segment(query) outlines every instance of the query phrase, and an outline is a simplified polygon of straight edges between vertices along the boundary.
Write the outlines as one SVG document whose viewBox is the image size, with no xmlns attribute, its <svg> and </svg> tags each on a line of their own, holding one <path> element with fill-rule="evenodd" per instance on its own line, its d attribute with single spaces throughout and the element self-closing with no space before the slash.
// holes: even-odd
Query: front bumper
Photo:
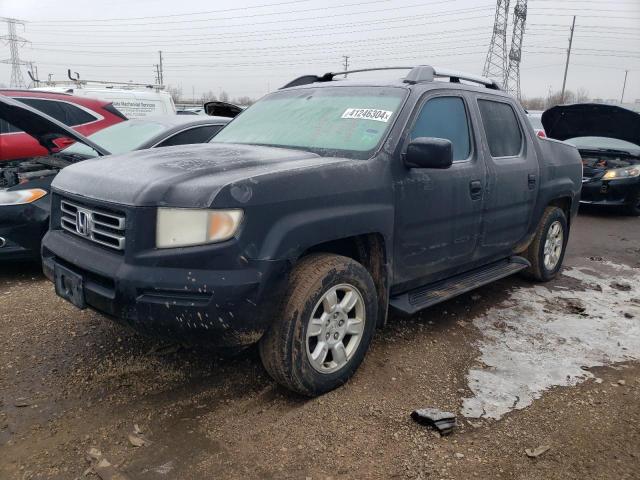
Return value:
<svg viewBox="0 0 640 480">
<path fill-rule="evenodd" d="M 64 267 L 81 276 L 86 305 L 145 334 L 178 341 L 216 346 L 230 346 L 247 345 L 257 342 L 269 326 L 288 272 L 288 262 L 247 260 L 238 268 L 222 270 L 202 269 L 202 262 L 189 265 L 163 265 L 162 256 L 157 254 L 153 265 L 139 265 L 127 263 L 124 255 L 97 246 L 60 230 L 50 230 L 44 238 L 42 250 L 44 274 L 53 282 L 56 265 Z"/>
<path fill-rule="evenodd" d="M 0 261 L 9 261 L 39 258 L 41 241 L 47 229 L 49 220 L 48 196 L 33 204 L 10 206 L 0 206 Z"/>
<path fill-rule="evenodd" d="M 586 181 L 582 183 L 581 198 L 581 203 L 591 204 L 620 206 L 628 204 L 633 194 L 640 189 L 640 178 L 635 177 L 633 178 L 627 178 L 611 180 L 604 180 L 599 179 Z"/>
</svg>

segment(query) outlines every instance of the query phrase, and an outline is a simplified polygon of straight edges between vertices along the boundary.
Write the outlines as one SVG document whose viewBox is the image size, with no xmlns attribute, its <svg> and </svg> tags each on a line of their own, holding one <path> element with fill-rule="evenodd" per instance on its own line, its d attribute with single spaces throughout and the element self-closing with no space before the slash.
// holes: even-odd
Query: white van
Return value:
<svg viewBox="0 0 640 480">
<path fill-rule="evenodd" d="M 155 89 L 138 89 L 117 87 L 84 85 L 80 87 L 75 86 L 61 87 L 43 87 L 32 89 L 35 90 L 55 92 L 64 92 L 79 96 L 89 97 L 110 102 L 129 119 L 161 115 L 167 115 L 176 114 L 176 109 L 171 95 L 166 91 Z"/>
</svg>

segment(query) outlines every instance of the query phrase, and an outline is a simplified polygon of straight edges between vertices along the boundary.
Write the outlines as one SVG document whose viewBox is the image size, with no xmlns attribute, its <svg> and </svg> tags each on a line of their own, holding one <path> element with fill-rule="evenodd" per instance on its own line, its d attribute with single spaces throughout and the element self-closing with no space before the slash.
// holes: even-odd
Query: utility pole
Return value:
<svg viewBox="0 0 640 480">
<path fill-rule="evenodd" d="M 0 21 L 7 23 L 8 29 L 8 35 L 0 36 L 0 40 L 6 41 L 9 46 L 10 54 L 10 59 L 0 60 L 0 63 L 11 64 L 12 68 L 10 80 L 10 86 L 13 87 L 24 88 L 26 85 L 22 74 L 21 67 L 23 65 L 27 65 L 27 62 L 20 60 L 19 51 L 19 47 L 24 45 L 27 41 L 27 40 L 18 36 L 17 33 L 16 25 L 20 25 L 24 26 L 25 22 L 14 18 L 0 17 Z"/>
<path fill-rule="evenodd" d="M 507 80 L 507 44 L 506 40 L 507 34 L 508 16 L 510 0 L 497 0 L 492 37 L 487 54 L 483 71 L 483 76 L 490 78 L 500 85 L 506 88 Z"/>
<path fill-rule="evenodd" d="M 349 65 L 349 56 L 343 56 L 344 61 L 343 66 L 344 64 L 344 71 L 348 71 Z M 347 78 L 347 74 L 346 75 L 345 73 L 344 78 Z"/>
<path fill-rule="evenodd" d="M 156 76 L 156 84 L 160 84 L 160 75 L 159 64 L 154 64 Z"/>
<path fill-rule="evenodd" d="M 622 92 L 621 96 L 620 103 L 623 103 L 623 100 L 626 87 L 628 72 L 628 70 L 625 70 L 625 75 Z"/>
<path fill-rule="evenodd" d="M 157 53 L 159 53 L 159 83 L 160 85 L 164 85 L 163 70 L 163 61 L 162 52 L 161 50 Z"/>
<path fill-rule="evenodd" d="M 560 103 L 564 103 L 565 89 L 568 70 L 569 65 L 572 46 L 572 43 L 575 27 L 576 16 L 573 16 L 573 19 L 570 33 L 569 44 L 567 52 L 567 55 L 563 81 L 561 93 Z"/>
</svg>

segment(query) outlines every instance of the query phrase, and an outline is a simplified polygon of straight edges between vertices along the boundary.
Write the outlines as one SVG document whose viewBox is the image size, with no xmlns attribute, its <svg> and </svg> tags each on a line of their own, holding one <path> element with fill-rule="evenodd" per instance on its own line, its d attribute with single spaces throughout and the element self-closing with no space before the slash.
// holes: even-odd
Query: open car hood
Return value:
<svg viewBox="0 0 640 480">
<path fill-rule="evenodd" d="M 215 116 L 228 117 L 232 118 L 236 116 L 243 111 L 243 108 L 233 104 L 227 102 L 219 101 L 210 101 L 203 105 L 205 113 L 210 116 Z"/>
<path fill-rule="evenodd" d="M 640 114 L 625 108 L 612 105 L 589 103 L 582 104 L 562 105 L 547 109 L 542 115 L 541 120 L 548 137 L 559 140 L 564 140 L 577 137 L 605 137 L 623 140 L 640 146 Z"/>
<path fill-rule="evenodd" d="M 53 142 L 60 138 L 69 138 L 87 145 L 101 155 L 109 155 L 110 153 L 87 138 L 53 118 L 23 103 L 3 95 L 0 95 L 0 118 L 35 138 L 39 143 L 52 154 L 60 148 Z"/>
</svg>

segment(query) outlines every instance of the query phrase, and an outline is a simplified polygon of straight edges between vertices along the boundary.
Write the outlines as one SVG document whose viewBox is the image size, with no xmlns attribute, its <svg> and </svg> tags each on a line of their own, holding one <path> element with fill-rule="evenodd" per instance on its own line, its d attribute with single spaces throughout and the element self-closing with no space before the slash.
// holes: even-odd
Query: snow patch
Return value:
<svg viewBox="0 0 640 480">
<path fill-rule="evenodd" d="M 552 386 L 567 386 L 579 383 L 594 376 L 580 367 L 606 366 L 616 362 L 640 359 L 640 269 L 607 262 L 599 262 L 597 271 L 586 268 L 565 268 L 562 274 L 579 281 L 584 291 L 569 290 L 553 291 L 543 286 L 516 288 L 508 299 L 473 322 L 483 335 L 478 345 L 481 352 L 479 360 L 480 367 L 471 369 L 467 375 L 469 387 L 475 396 L 463 399 L 462 412 L 466 417 L 498 419 L 511 410 L 525 408 Z M 626 288 L 620 289 L 621 282 Z"/>
</svg>

